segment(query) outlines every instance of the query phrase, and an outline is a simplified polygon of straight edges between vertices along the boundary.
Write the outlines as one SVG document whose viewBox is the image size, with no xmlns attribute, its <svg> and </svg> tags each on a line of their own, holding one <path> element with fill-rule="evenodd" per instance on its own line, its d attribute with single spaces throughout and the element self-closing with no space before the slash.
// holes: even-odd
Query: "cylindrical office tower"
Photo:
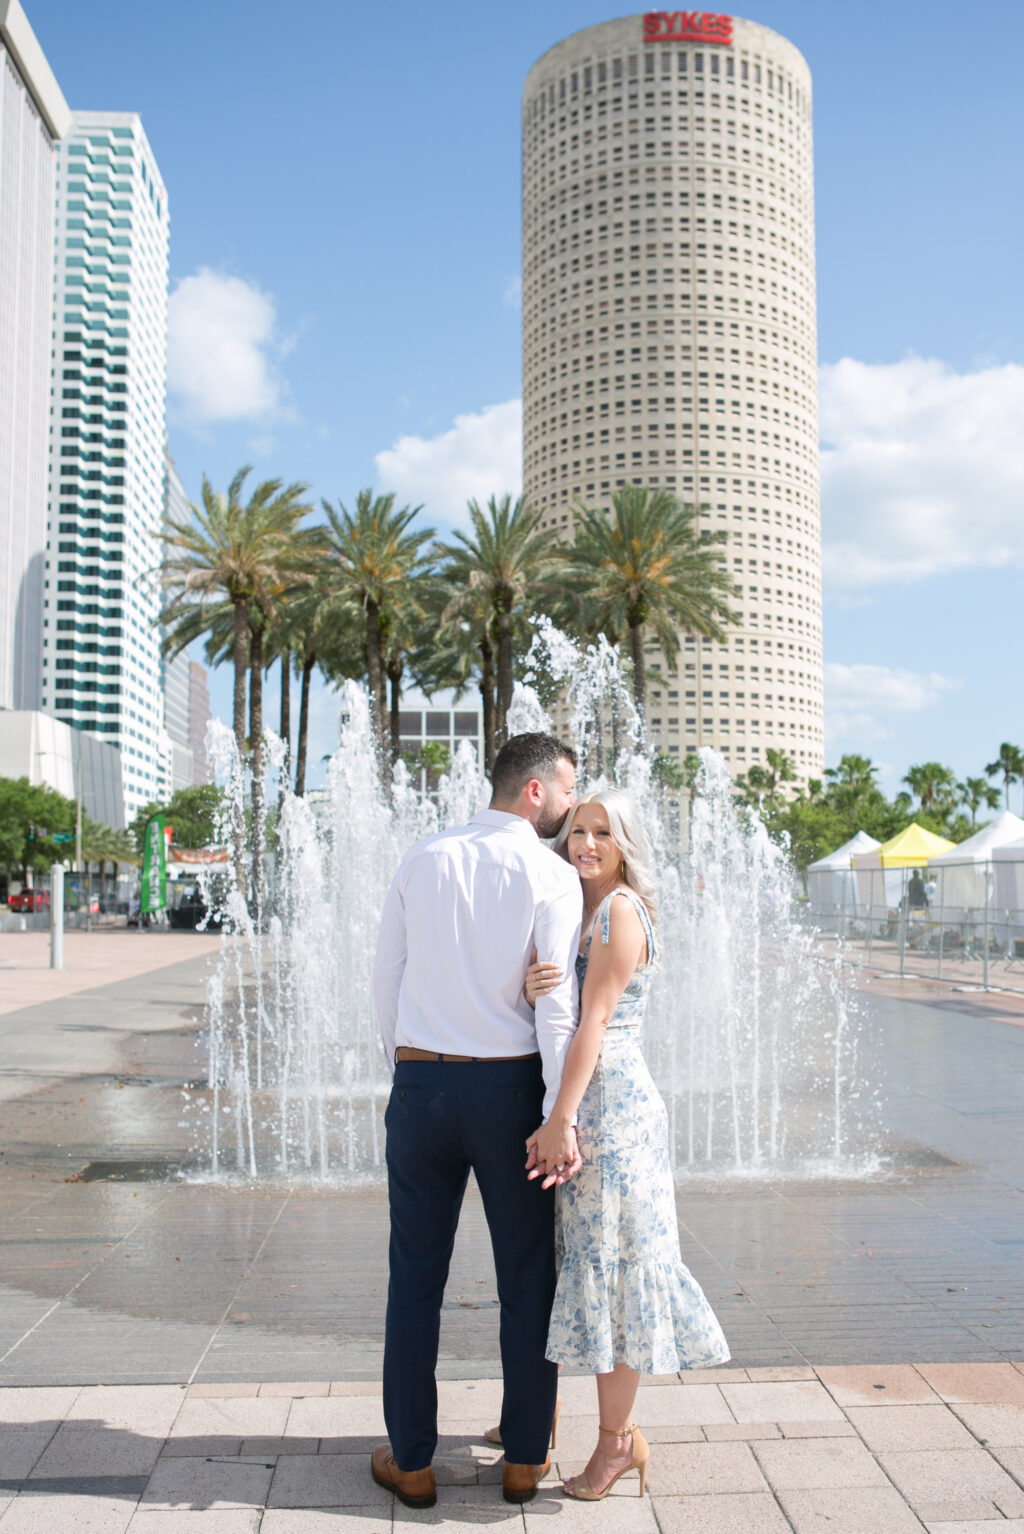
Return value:
<svg viewBox="0 0 1024 1534">
<path fill-rule="evenodd" d="M 746 771 L 774 746 L 791 756 L 800 780 L 819 775 L 823 764 L 820 542 L 810 73 L 803 57 L 787 39 L 753 22 L 701 12 L 653 12 L 586 28 L 548 50 L 528 73 L 523 100 L 524 491 L 552 525 L 571 536 L 573 500 L 607 506 L 616 487 L 628 482 L 665 487 L 701 508 L 700 527 L 728 531 L 723 557 L 737 584 L 740 621 L 722 645 L 684 637 L 677 667 L 650 691 L 649 720 L 659 748 L 681 758 L 704 744 L 723 751 L 734 773 Z"/>
</svg>

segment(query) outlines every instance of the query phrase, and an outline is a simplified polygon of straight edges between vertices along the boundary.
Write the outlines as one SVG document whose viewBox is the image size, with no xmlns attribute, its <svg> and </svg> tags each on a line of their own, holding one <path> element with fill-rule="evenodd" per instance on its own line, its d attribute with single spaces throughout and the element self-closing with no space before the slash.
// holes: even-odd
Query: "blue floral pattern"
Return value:
<svg viewBox="0 0 1024 1534">
<path fill-rule="evenodd" d="M 556 1250 L 559 1272 L 547 1344 L 547 1359 L 592 1373 L 608 1373 L 620 1362 L 644 1374 L 663 1374 L 724 1363 L 730 1355 L 723 1332 L 701 1289 L 681 1260 L 665 1105 L 642 1058 L 641 1029 L 656 953 L 654 933 L 645 906 L 631 890 L 618 889 L 604 900 L 595 919 L 603 943 L 609 942 L 611 901 L 617 894 L 632 901 L 647 934 L 648 963 L 637 966 L 607 1026 L 599 1060 L 579 1108 L 578 1135 L 585 1166 L 556 1195 Z M 576 961 L 581 994 L 594 932 Z"/>
</svg>

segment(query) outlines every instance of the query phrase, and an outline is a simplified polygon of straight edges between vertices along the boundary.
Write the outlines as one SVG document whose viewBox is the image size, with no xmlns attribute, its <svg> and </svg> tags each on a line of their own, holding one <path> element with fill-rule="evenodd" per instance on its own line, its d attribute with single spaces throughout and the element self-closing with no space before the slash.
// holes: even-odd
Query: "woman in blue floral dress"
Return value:
<svg viewBox="0 0 1024 1534">
<path fill-rule="evenodd" d="M 603 1499 L 619 1476 L 637 1467 L 642 1495 L 649 1451 L 631 1418 L 640 1376 L 721 1364 L 730 1357 L 724 1335 L 702 1291 L 681 1260 L 665 1106 L 643 1059 L 640 1030 L 657 953 L 654 928 L 655 888 L 643 825 L 629 795 L 606 787 L 579 802 L 555 846 L 579 872 L 584 892 L 584 926 L 577 966 L 581 993 L 579 1026 L 567 1056 L 559 1095 L 549 1120 L 528 1142 L 536 1176 L 573 1162 L 572 1128 L 575 1123 L 584 1167 L 557 1191 L 556 1237 L 559 1274 L 548 1339 L 547 1358 L 596 1375 L 601 1436 L 583 1475 L 565 1481 L 566 1494 L 585 1500 Z M 531 1002 L 555 982 L 555 967 L 541 962 L 530 967 L 526 991 Z"/>
</svg>

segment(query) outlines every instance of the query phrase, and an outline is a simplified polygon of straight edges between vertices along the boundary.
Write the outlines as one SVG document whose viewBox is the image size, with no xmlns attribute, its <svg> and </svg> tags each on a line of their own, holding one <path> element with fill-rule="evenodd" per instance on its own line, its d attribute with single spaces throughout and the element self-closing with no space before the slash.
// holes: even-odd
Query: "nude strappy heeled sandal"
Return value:
<svg viewBox="0 0 1024 1534">
<path fill-rule="evenodd" d="M 637 1426 L 632 1424 L 621 1430 L 611 1430 L 599 1425 L 599 1432 L 610 1436 L 621 1437 L 630 1436 L 632 1440 L 631 1463 L 615 1474 L 605 1488 L 599 1492 L 594 1490 L 587 1479 L 585 1472 L 572 1478 L 572 1490 L 569 1489 L 569 1480 L 562 1483 L 566 1495 L 576 1500 L 595 1501 L 603 1500 L 622 1476 L 634 1469 L 639 1470 L 639 1496 L 644 1496 L 647 1469 L 650 1455 L 649 1445 Z"/>
</svg>

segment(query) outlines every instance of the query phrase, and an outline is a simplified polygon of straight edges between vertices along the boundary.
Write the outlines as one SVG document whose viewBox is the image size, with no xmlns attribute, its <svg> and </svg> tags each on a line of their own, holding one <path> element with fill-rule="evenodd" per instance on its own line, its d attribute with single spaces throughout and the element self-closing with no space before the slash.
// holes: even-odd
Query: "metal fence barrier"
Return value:
<svg viewBox="0 0 1024 1534">
<path fill-rule="evenodd" d="M 951 980 L 963 984 L 1024 992 L 1024 863 L 998 860 L 917 868 L 853 870 L 839 874 L 838 900 L 816 900 L 813 886 L 805 914 L 821 937 L 841 939 L 847 957 L 853 962 L 905 976 Z"/>
</svg>

